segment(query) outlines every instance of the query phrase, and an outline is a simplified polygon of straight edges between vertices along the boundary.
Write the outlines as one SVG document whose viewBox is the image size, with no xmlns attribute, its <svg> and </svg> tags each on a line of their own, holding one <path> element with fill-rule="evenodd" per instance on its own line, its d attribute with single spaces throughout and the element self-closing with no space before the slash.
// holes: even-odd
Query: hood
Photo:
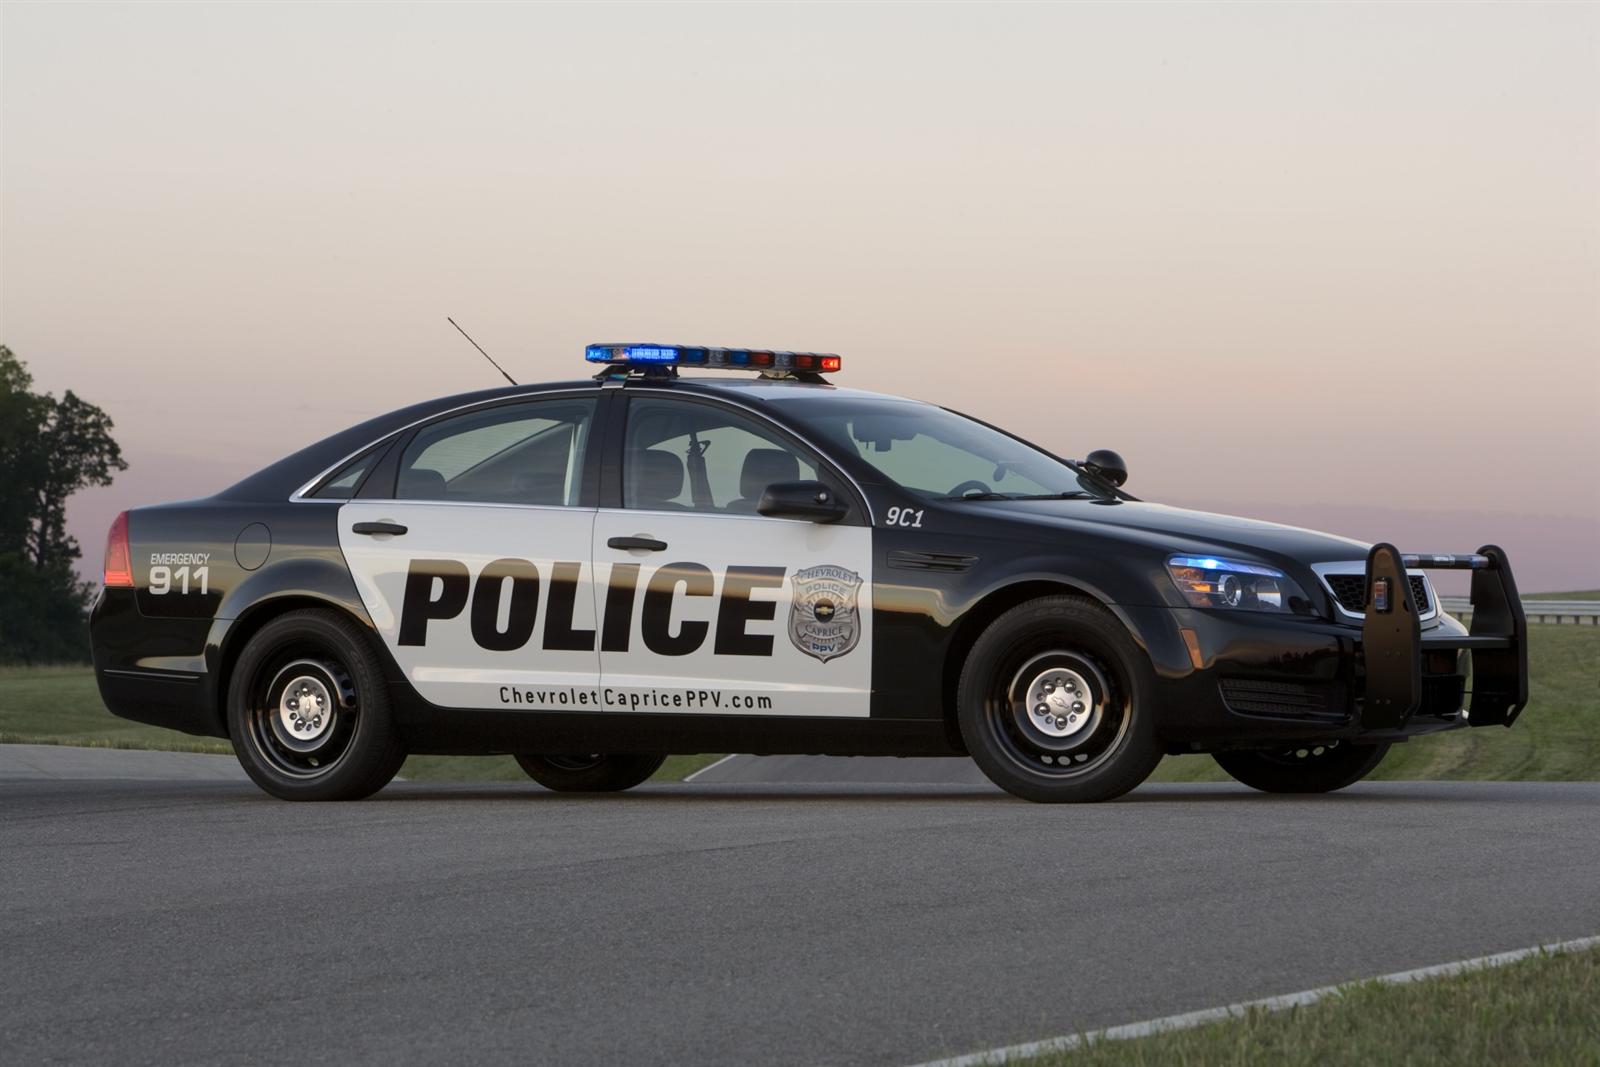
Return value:
<svg viewBox="0 0 1600 1067">
<path fill-rule="evenodd" d="M 1364 560 L 1370 547 L 1361 541 L 1286 525 L 1137 501 L 1102 502 L 1086 499 L 976 502 L 967 506 L 989 510 L 1013 520 L 1075 531 L 1090 536 L 1114 536 L 1148 545 L 1160 551 L 1224 555 L 1232 554 L 1279 564 L 1309 564 L 1336 561 Z"/>
</svg>

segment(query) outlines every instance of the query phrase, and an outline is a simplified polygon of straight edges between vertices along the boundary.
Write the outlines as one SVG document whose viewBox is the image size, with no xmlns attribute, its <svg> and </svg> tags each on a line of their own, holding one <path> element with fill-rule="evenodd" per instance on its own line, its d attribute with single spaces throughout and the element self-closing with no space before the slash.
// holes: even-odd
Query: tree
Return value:
<svg viewBox="0 0 1600 1067">
<path fill-rule="evenodd" d="M 83 659 L 87 650 L 84 617 L 93 588 L 78 580 L 72 565 L 82 556 L 79 545 L 65 530 L 66 501 L 78 489 L 109 484 L 116 473 L 127 466 L 111 433 L 113 420 L 101 409 L 67 390 L 60 399 L 32 391 L 32 376 L 9 348 L 0 344 L 0 661 L 42 662 Z"/>
</svg>

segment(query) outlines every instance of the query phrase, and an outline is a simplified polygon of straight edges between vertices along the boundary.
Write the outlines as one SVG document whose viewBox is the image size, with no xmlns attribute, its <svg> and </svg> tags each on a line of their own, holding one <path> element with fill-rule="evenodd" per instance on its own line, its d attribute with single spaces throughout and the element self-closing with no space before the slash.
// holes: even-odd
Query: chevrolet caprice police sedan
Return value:
<svg viewBox="0 0 1600 1067">
<path fill-rule="evenodd" d="M 829 385 L 837 355 L 632 344 L 590 346 L 593 380 L 502 388 L 431 401 L 370 420 L 293 454 L 208 499 L 132 510 L 114 521 L 91 626 L 97 681 L 108 708 L 126 718 L 230 740 L 249 777 L 276 798 L 314 800 L 364 798 L 391 781 L 408 753 L 513 754 L 532 779 L 555 790 L 620 791 L 646 780 L 670 753 L 720 752 L 970 756 L 1004 790 L 1036 802 L 1107 800 L 1138 786 L 1166 753 L 1210 753 L 1236 780 L 1265 791 L 1334 791 L 1371 773 L 1393 743 L 1451 728 L 1511 724 L 1527 702 L 1526 626 L 1505 554 L 1491 545 L 1469 555 L 1410 555 L 1312 531 L 1142 502 L 1125 491 L 1126 464 L 1104 449 L 1075 462 L 945 407 Z M 1426 569 L 1471 570 L 1471 630 L 1443 612 Z M 747 372 L 741 377 L 679 374 L 681 368 Z"/>
</svg>

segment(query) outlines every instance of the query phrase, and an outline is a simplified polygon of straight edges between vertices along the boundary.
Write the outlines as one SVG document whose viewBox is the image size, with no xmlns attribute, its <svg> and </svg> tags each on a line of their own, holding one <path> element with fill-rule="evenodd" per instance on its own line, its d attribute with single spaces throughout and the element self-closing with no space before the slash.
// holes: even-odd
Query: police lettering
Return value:
<svg viewBox="0 0 1600 1067">
<path fill-rule="evenodd" d="M 430 622 L 453 620 L 467 610 L 472 641 L 487 651 L 517 651 L 529 643 L 537 626 L 542 578 L 537 564 L 523 558 L 503 558 L 485 565 L 474 582 L 467 567 L 457 560 L 417 559 L 410 561 L 403 594 L 398 644 L 425 646 Z M 657 568 L 644 582 L 639 633 L 650 652 L 665 656 L 687 656 L 703 648 L 712 632 L 709 621 L 675 617 L 686 598 L 713 598 L 717 586 L 710 568 L 695 562 L 675 562 Z M 733 566 L 728 569 L 715 613 L 716 631 L 711 651 L 720 656 L 771 656 L 773 635 L 749 633 L 749 624 L 774 620 L 776 601 L 751 599 L 754 590 L 782 588 L 786 569 L 780 567 Z M 596 630 L 577 627 L 575 619 L 577 592 L 585 563 L 562 561 L 551 564 L 541 644 L 545 650 L 594 651 L 597 641 Z M 631 642 L 634 608 L 640 598 L 640 564 L 617 563 L 611 567 L 597 639 L 603 652 L 628 652 Z"/>
<path fill-rule="evenodd" d="M 690 654 L 701 646 L 709 630 L 709 624 L 702 621 L 683 621 L 676 634 L 671 633 L 671 611 L 676 592 L 681 587 L 685 595 L 707 597 L 714 593 L 714 579 L 709 568 L 697 563 L 674 563 L 662 567 L 655 572 L 646 589 L 641 621 L 643 639 L 649 650 L 660 655 L 679 656 Z"/>
<path fill-rule="evenodd" d="M 524 646 L 531 636 L 536 622 L 540 585 L 539 573 L 532 562 L 522 559 L 506 558 L 490 563 L 480 574 L 472 600 L 471 632 L 477 644 L 490 651 L 509 651 Z M 497 625 L 507 582 L 510 586 L 506 628 L 502 632 Z M 408 576 L 408 603 L 410 583 Z"/>
<path fill-rule="evenodd" d="M 411 561 L 404 592 L 398 640 L 399 645 L 425 645 L 427 625 L 430 619 L 448 619 L 458 615 L 466 603 L 470 582 L 469 573 L 464 564 L 451 560 L 420 559 Z"/>
</svg>

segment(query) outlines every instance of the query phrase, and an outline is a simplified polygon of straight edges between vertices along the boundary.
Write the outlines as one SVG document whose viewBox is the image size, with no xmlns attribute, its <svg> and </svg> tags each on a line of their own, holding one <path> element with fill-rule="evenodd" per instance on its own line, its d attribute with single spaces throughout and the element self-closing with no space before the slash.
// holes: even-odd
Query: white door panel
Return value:
<svg viewBox="0 0 1600 1067">
<path fill-rule="evenodd" d="M 870 713 L 872 642 L 871 529 L 746 515 L 634 510 L 601 510 L 595 521 L 594 543 L 597 596 L 605 616 L 601 658 L 601 700 L 607 709 L 641 712 L 867 717 Z M 637 535 L 667 542 L 662 552 L 610 548 L 609 539 Z"/>
<path fill-rule="evenodd" d="M 592 509 L 436 502 L 354 500 L 340 507 L 339 543 L 362 600 L 384 642 L 413 686 L 428 701 L 445 707 L 596 709 L 599 662 L 591 541 L 596 512 Z M 356 522 L 391 521 L 408 527 L 404 535 L 362 535 L 351 531 Z"/>
</svg>

